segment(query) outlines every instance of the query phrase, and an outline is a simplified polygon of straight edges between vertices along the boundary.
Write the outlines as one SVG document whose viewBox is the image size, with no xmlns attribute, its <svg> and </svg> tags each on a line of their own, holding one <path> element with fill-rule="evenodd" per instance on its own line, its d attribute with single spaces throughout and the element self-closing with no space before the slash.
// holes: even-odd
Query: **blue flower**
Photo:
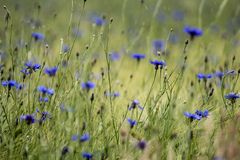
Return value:
<svg viewBox="0 0 240 160">
<path fill-rule="evenodd" d="M 236 93 L 231 92 L 231 93 L 228 94 L 224 96 L 225 98 L 234 102 L 235 102 L 236 99 L 240 98 L 240 95 Z"/>
<path fill-rule="evenodd" d="M 136 120 L 133 120 L 129 118 L 127 120 L 130 126 L 130 128 L 132 128 L 137 124 Z"/>
<path fill-rule="evenodd" d="M 93 156 L 91 153 L 87 152 L 82 152 L 82 157 L 86 159 L 86 160 L 90 160 L 94 157 Z"/>
<path fill-rule="evenodd" d="M 212 74 L 206 74 L 201 73 L 197 74 L 197 77 L 199 80 L 204 79 L 204 80 L 211 79 L 212 78 Z"/>
<path fill-rule="evenodd" d="M 207 110 L 202 111 L 198 110 L 196 110 L 195 114 L 201 117 L 207 117 L 209 115 L 209 111 Z"/>
<path fill-rule="evenodd" d="M 95 26 L 101 26 L 105 24 L 105 20 L 101 17 L 97 16 L 93 16 L 91 19 L 91 21 L 95 24 L 97 25 Z"/>
<path fill-rule="evenodd" d="M 22 69 L 21 72 L 27 75 L 32 73 L 34 71 L 35 72 L 41 68 L 41 65 L 36 63 L 37 64 L 33 64 L 33 62 L 29 61 L 24 64 L 26 67 L 27 68 Z"/>
<path fill-rule="evenodd" d="M 27 115 L 22 115 L 20 118 L 21 122 L 22 121 L 24 120 L 28 125 L 32 124 L 36 121 L 34 115 L 30 114 L 25 114 Z"/>
<path fill-rule="evenodd" d="M 45 94 L 52 95 L 54 94 L 54 90 L 46 87 L 44 86 L 39 86 L 38 89 L 38 91 L 43 93 L 45 96 Z"/>
<path fill-rule="evenodd" d="M 133 55 L 132 53 L 132 58 L 137 60 L 139 63 L 140 60 L 145 58 L 146 57 L 145 54 L 138 53 L 134 53 Z"/>
<path fill-rule="evenodd" d="M 71 138 L 72 141 L 77 141 L 78 137 L 78 135 L 73 135 Z"/>
<path fill-rule="evenodd" d="M 155 65 L 155 67 L 156 71 L 159 67 L 160 66 L 161 70 L 165 65 L 166 67 L 166 65 L 165 61 L 160 60 L 162 61 L 155 60 L 151 60 L 150 63 L 154 65 Z"/>
<path fill-rule="evenodd" d="M 224 75 L 224 72 L 217 71 L 216 73 L 215 71 L 215 76 L 219 78 L 220 79 L 222 79 Z"/>
<path fill-rule="evenodd" d="M 70 49 L 70 47 L 66 44 L 64 44 L 62 48 L 62 52 L 65 53 L 67 53 Z"/>
<path fill-rule="evenodd" d="M 105 92 L 104 95 L 107 96 L 111 96 L 115 98 L 120 96 L 120 93 L 118 92 L 109 93 L 111 92 Z"/>
<path fill-rule="evenodd" d="M 44 35 L 41 33 L 37 32 L 33 32 L 31 36 L 36 40 L 34 41 L 40 41 L 44 39 Z"/>
<path fill-rule="evenodd" d="M 199 28 L 189 26 L 185 26 L 184 28 L 184 32 L 190 35 L 191 40 L 192 40 L 196 37 L 201 36 L 203 33 L 203 31 Z"/>
<path fill-rule="evenodd" d="M 130 105 L 129 110 L 135 109 L 137 107 L 142 110 L 143 110 L 143 107 L 141 107 L 139 101 L 135 99 L 134 101 L 133 99 L 131 106 Z"/>
<path fill-rule="evenodd" d="M 145 149 L 147 144 L 146 145 L 146 141 L 142 140 L 141 140 L 137 143 L 137 147 L 142 150 L 144 150 Z"/>
<path fill-rule="evenodd" d="M 159 52 L 163 51 L 164 47 L 164 42 L 161 40 L 155 40 L 152 42 L 153 52 L 154 54 L 158 55 L 158 51 Z"/>
<path fill-rule="evenodd" d="M 39 102 L 48 102 L 49 100 L 49 98 L 47 97 L 40 97 L 39 100 Z"/>
<path fill-rule="evenodd" d="M 51 77 L 55 76 L 58 69 L 57 67 L 53 67 L 51 68 L 46 68 L 44 71 L 45 74 L 47 74 Z"/>
<path fill-rule="evenodd" d="M 90 81 L 86 81 L 88 82 L 83 82 L 81 85 L 83 90 L 84 89 L 85 89 L 89 90 L 94 88 L 95 87 L 95 83 L 94 83 Z"/>
<path fill-rule="evenodd" d="M 111 53 L 110 54 L 110 58 L 112 61 L 116 61 L 120 59 L 121 56 L 120 55 L 118 52 L 113 52 Z"/>
<path fill-rule="evenodd" d="M 39 120 L 40 123 L 44 122 L 47 118 L 51 118 L 51 116 L 49 112 L 45 111 L 41 113 L 41 118 Z"/>
<path fill-rule="evenodd" d="M 179 21 L 185 20 L 184 19 L 184 12 L 180 10 L 176 10 L 172 12 L 172 16 L 174 20 Z"/>
<path fill-rule="evenodd" d="M 66 146 L 64 146 L 62 150 L 62 155 L 65 155 L 69 152 L 69 148 Z"/>
<path fill-rule="evenodd" d="M 193 114 L 188 112 L 184 112 L 184 115 L 191 120 L 201 120 L 201 116 L 197 115 L 198 114 Z"/>
<path fill-rule="evenodd" d="M 80 142 L 84 142 L 89 140 L 90 139 L 90 135 L 87 133 L 83 134 L 80 138 Z"/>
<path fill-rule="evenodd" d="M 10 80 L 8 81 L 4 81 L 2 82 L 2 86 L 11 88 L 16 86 L 17 84 L 18 83 L 14 80 Z"/>
</svg>

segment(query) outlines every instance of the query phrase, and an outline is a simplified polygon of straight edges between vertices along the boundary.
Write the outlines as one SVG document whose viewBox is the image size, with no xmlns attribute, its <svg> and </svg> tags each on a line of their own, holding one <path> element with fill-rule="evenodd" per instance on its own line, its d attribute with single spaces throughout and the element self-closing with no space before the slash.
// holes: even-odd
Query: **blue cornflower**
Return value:
<svg viewBox="0 0 240 160">
<path fill-rule="evenodd" d="M 207 110 L 202 111 L 198 110 L 196 110 L 195 114 L 201 117 L 207 117 L 209 115 L 209 111 Z"/>
<path fill-rule="evenodd" d="M 158 55 L 158 53 L 164 50 L 164 42 L 161 40 L 157 40 L 159 39 L 155 40 L 152 42 L 153 52 L 155 55 Z"/>
<path fill-rule="evenodd" d="M 73 135 L 71 138 L 72 141 L 77 141 L 78 139 L 78 135 Z"/>
<path fill-rule="evenodd" d="M 62 48 L 62 52 L 65 53 L 67 53 L 70 49 L 70 47 L 66 44 L 64 44 Z"/>
<path fill-rule="evenodd" d="M 109 55 L 111 60 L 114 61 L 115 61 L 119 60 L 121 56 L 120 55 L 118 52 L 111 52 L 113 53 L 109 53 L 111 54 Z"/>
<path fill-rule="evenodd" d="M 229 100 L 233 102 L 237 101 L 235 100 L 239 98 L 240 98 L 240 94 L 235 93 L 231 92 L 231 93 L 225 95 L 224 97 Z"/>
<path fill-rule="evenodd" d="M 172 16 L 174 20 L 178 21 L 182 21 L 184 18 L 184 12 L 180 10 L 176 10 L 172 12 Z"/>
<path fill-rule="evenodd" d="M 129 118 L 127 120 L 130 126 L 130 128 L 133 128 L 137 123 L 137 121 L 135 120 L 133 120 Z"/>
<path fill-rule="evenodd" d="M 215 71 L 215 76 L 219 78 L 220 79 L 222 79 L 224 75 L 224 72 L 217 71 L 216 73 Z"/>
<path fill-rule="evenodd" d="M 80 138 L 80 142 L 84 142 L 89 140 L 90 139 L 90 135 L 87 133 L 83 134 Z"/>
<path fill-rule="evenodd" d="M 15 86 L 17 90 L 22 90 L 24 87 L 24 85 L 19 83 L 15 83 L 17 84 Z"/>
<path fill-rule="evenodd" d="M 29 114 L 25 114 L 27 115 L 22 115 L 20 118 L 21 122 L 22 121 L 24 120 L 28 125 L 33 124 L 36 120 L 34 116 L 35 115 Z"/>
<path fill-rule="evenodd" d="M 139 63 L 140 60 L 145 58 L 146 57 L 145 54 L 138 53 L 134 53 L 133 55 L 132 53 L 132 58 L 137 60 Z"/>
<path fill-rule="evenodd" d="M 190 39 L 192 40 L 196 37 L 201 36 L 203 33 L 203 31 L 199 28 L 189 26 L 185 26 L 184 28 L 184 32 L 190 35 Z"/>
<path fill-rule="evenodd" d="M 37 64 L 33 64 L 33 62 L 32 61 L 28 61 L 28 63 L 27 61 L 24 65 L 27 67 L 23 69 L 22 68 L 21 72 L 27 75 L 32 73 L 34 71 L 35 72 L 41 68 L 41 65 L 36 63 Z"/>
<path fill-rule="evenodd" d="M 135 109 L 137 107 L 142 110 L 143 110 L 143 107 L 140 106 L 140 102 L 139 101 L 135 99 L 134 101 L 133 99 L 131 106 L 130 105 L 129 110 Z"/>
<path fill-rule="evenodd" d="M 2 82 L 2 86 L 11 88 L 16 86 L 17 84 L 18 83 L 14 80 L 7 80 L 9 81 L 4 81 Z"/>
<path fill-rule="evenodd" d="M 141 140 L 137 143 L 137 147 L 142 150 L 144 150 L 146 147 L 147 146 L 146 141 L 142 140 Z"/>
<path fill-rule="evenodd" d="M 197 74 L 197 77 L 199 80 L 204 79 L 204 80 L 211 79 L 212 78 L 212 74 L 206 74 L 201 73 Z"/>
<path fill-rule="evenodd" d="M 95 87 L 95 83 L 94 83 L 90 81 L 86 81 L 88 82 L 83 82 L 81 85 L 83 90 L 84 89 L 85 89 L 89 90 L 94 88 Z"/>
<path fill-rule="evenodd" d="M 115 98 L 120 96 L 120 93 L 118 92 L 109 93 L 111 92 L 105 92 L 104 95 L 107 96 L 111 96 Z"/>
<path fill-rule="evenodd" d="M 86 160 L 90 160 L 94 157 L 93 156 L 91 153 L 87 152 L 82 152 L 82 157 L 86 159 Z"/>
<path fill-rule="evenodd" d="M 53 67 L 51 68 L 46 68 L 44 71 L 44 73 L 49 75 L 51 77 L 55 76 L 58 69 L 58 67 Z"/>
<path fill-rule="evenodd" d="M 45 111 L 44 110 L 41 114 L 41 118 L 39 120 L 40 123 L 44 122 L 47 118 L 51 118 L 51 116 L 49 112 Z"/>
<path fill-rule="evenodd" d="M 44 35 L 41 33 L 37 32 L 33 32 L 31 36 L 33 37 L 35 41 L 40 41 L 44 39 Z"/>
<path fill-rule="evenodd" d="M 47 97 L 40 97 L 39 100 L 39 102 L 48 102 L 49 100 L 49 98 Z"/>
<path fill-rule="evenodd" d="M 159 65 L 161 70 L 165 65 L 166 67 L 166 62 L 161 60 L 160 61 L 156 60 L 151 60 L 150 63 L 154 65 L 155 65 L 155 67 L 156 71 L 159 67 Z"/>
<path fill-rule="evenodd" d="M 198 114 L 193 114 L 188 112 L 184 112 L 184 115 L 192 121 L 193 120 L 201 120 L 201 116 L 197 115 Z"/>
<path fill-rule="evenodd" d="M 105 24 L 106 23 L 104 19 L 101 17 L 97 16 L 93 16 L 91 19 L 91 21 L 95 24 L 97 25 L 95 26 L 101 26 Z"/>
<path fill-rule="evenodd" d="M 45 96 L 45 94 L 52 95 L 54 94 L 54 90 L 46 87 L 44 86 L 39 86 L 38 89 L 38 91 L 43 93 Z"/>
</svg>

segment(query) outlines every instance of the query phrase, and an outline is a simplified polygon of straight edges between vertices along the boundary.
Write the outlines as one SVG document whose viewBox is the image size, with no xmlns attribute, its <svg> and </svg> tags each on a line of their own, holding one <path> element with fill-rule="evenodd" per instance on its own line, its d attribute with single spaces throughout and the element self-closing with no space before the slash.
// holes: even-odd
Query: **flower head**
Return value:
<svg viewBox="0 0 240 160">
<path fill-rule="evenodd" d="M 2 82 L 2 86 L 12 88 L 10 87 L 15 87 L 17 84 L 18 83 L 14 80 L 7 80 L 9 81 L 4 81 Z"/>
<path fill-rule="evenodd" d="M 209 111 L 207 110 L 202 111 L 198 110 L 196 110 L 195 114 L 203 118 L 204 117 L 208 117 L 209 113 Z"/>
<path fill-rule="evenodd" d="M 141 110 L 143 110 L 143 107 L 140 106 L 140 102 L 139 101 L 135 99 L 136 100 L 133 100 L 129 108 L 129 110 L 135 109 L 137 107 Z"/>
<path fill-rule="evenodd" d="M 137 60 L 139 63 L 140 60 L 145 58 L 146 57 L 145 54 L 138 53 L 134 53 L 133 55 L 132 53 L 132 58 Z"/>
<path fill-rule="evenodd" d="M 109 55 L 111 60 L 114 61 L 115 61 L 119 60 L 121 56 L 120 55 L 118 52 L 111 52 L 113 53 L 109 53 L 111 54 Z"/>
<path fill-rule="evenodd" d="M 189 34 L 192 41 L 195 37 L 201 36 L 203 33 L 203 31 L 199 28 L 189 26 L 185 26 L 184 28 L 184 32 L 188 34 L 188 36 Z"/>
<path fill-rule="evenodd" d="M 25 66 L 25 68 L 24 68 L 20 71 L 26 75 L 30 74 L 34 71 L 35 72 L 41 68 L 41 65 L 36 63 L 35 65 L 32 61 L 29 61 L 24 64 Z"/>
<path fill-rule="evenodd" d="M 82 152 L 82 157 L 86 159 L 86 160 L 90 160 L 94 157 L 93 156 L 91 153 L 87 152 Z"/>
<path fill-rule="evenodd" d="M 130 128 L 132 128 L 137 124 L 136 120 L 133 120 L 129 118 L 127 120 L 130 126 Z"/>
<path fill-rule="evenodd" d="M 156 71 L 159 67 L 160 65 L 161 70 L 165 65 L 166 67 L 166 62 L 161 60 L 160 61 L 156 60 L 151 60 L 150 63 L 154 65 L 155 65 L 155 67 Z"/>
<path fill-rule="evenodd" d="M 222 79 L 224 75 L 224 72 L 217 71 L 216 73 L 215 71 L 215 75 L 214 73 L 215 77 L 219 77 L 217 78 Z"/>
<path fill-rule="evenodd" d="M 146 141 L 142 140 L 140 140 L 137 144 L 137 146 L 140 150 L 144 150 L 146 147 L 147 146 Z"/>
<path fill-rule="evenodd" d="M 39 86 L 38 89 L 38 91 L 45 95 L 45 94 L 52 95 L 54 94 L 54 90 L 46 87 L 44 86 Z"/>
<path fill-rule="evenodd" d="M 233 103 L 235 103 L 236 99 L 240 98 L 240 94 L 235 93 L 231 92 L 231 93 L 225 95 L 224 97 L 229 100 Z"/>
<path fill-rule="evenodd" d="M 84 142 L 89 140 L 90 139 L 90 135 L 87 133 L 83 134 L 80 138 L 80 142 Z"/>
<path fill-rule="evenodd" d="M 62 52 L 65 53 L 67 53 L 70 49 L 70 47 L 66 44 L 64 44 L 62 48 Z"/>
<path fill-rule="evenodd" d="M 212 74 L 206 74 L 201 73 L 197 74 L 197 77 L 199 80 L 204 79 L 204 80 L 211 79 L 212 78 Z"/>
<path fill-rule="evenodd" d="M 95 87 L 95 83 L 94 83 L 90 81 L 86 81 L 88 82 L 83 82 L 81 85 L 83 90 L 84 89 L 85 89 L 89 90 L 94 88 Z"/>
<path fill-rule="evenodd" d="M 97 26 L 102 26 L 106 23 L 105 20 L 101 17 L 97 16 L 93 16 L 91 19 L 92 22 Z"/>
<path fill-rule="evenodd" d="M 44 40 L 44 35 L 41 33 L 37 32 L 33 32 L 31 36 L 33 37 L 35 41 L 39 41 Z"/>
<path fill-rule="evenodd" d="M 44 71 L 44 73 L 50 76 L 51 77 L 55 76 L 58 69 L 57 67 L 53 67 L 51 68 L 46 68 Z"/>
<path fill-rule="evenodd" d="M 193 114 L 188 112 L 184 112 L 184 115 L 192 121 L 193 120 L 201 120 L 201 116 L 197 115 L 198 114 Z"/>
<path fill-rule="evenodd" d="M 152 42 L 153 52 L 153 53 L 157 55 L 159 52 L 163 51 L 164 47 L 164 42 L 161 40 L 155 40 Z"/>
<path fill-rule="evenodd" d="M 34 116 L 35 115 L 29 114 L 25 114 L 27 115 L 22 115 L 20 118 L 21 122 L 22 121 L 24 120 L 28 125 L 33 124 L 36 120 Z"/>
</svg>

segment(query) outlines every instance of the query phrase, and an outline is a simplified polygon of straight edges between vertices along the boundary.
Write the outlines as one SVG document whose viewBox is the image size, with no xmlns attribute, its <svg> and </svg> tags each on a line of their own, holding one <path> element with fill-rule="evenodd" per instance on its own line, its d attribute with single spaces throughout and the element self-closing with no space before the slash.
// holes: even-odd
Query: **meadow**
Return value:
<svg viewBox="0 0 240 160">
<path fill-rule="evenodd" d="M 42 160 L 54 159 L 65 160 L 80 159 L 87 160 L 185 160 L 236 160 L 240 159 L 240 58 L 240 5 L 239 0 L 136 0 L 26 0 L 19 1 L 13 0 L 0 0 L 0 101 L 0 160 L 7 160 L 17 159 Z"/>
</svg>

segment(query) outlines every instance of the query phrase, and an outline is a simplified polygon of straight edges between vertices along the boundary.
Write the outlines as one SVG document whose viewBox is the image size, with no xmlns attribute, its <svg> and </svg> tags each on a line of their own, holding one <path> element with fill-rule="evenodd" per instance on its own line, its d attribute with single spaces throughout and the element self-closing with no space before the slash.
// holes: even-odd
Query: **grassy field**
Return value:
<svg viewBox="0 0 240 160">
<path fill-rule="evenodd" d="M 1 80 L 0 91 L 0 160 L 16 159 L 43 160 L 49 159 L 124 160 L 159 160 L 164 159 L 203 160 L 207 159 L 218 160 L 240 160 L 240 79 L 240 5 L 239 0 L 167 0 L 41 0 L 0 0 L 0 76 Z"/>
</svg>

